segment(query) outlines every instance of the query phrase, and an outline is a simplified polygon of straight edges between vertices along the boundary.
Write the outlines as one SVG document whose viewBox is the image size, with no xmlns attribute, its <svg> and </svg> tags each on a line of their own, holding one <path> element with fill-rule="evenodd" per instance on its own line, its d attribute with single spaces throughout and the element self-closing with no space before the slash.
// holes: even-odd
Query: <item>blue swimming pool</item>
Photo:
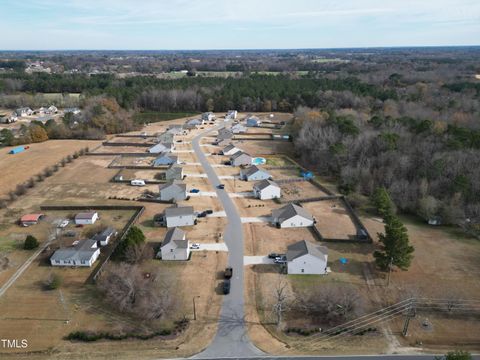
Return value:
<svg viewBox="0 0 480 360">
<path fill-rule="evenodd" d="M 261 157 L 257 157 L 252 159 L 252 164 L 257 165 L 262 165 L 266 163 L 266 159 Z"/>
</svg>

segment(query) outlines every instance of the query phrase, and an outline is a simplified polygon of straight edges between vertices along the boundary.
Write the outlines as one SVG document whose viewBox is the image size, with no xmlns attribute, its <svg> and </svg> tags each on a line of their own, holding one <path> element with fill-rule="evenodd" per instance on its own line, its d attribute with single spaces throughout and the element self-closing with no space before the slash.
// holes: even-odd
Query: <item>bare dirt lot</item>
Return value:
<svg viewBox="0 0 480 360">
<path fill-rule="evenodd" d="M 10 147 L 3 148 L 0 152 L 0 195 L 4 195 L 15 188 L 17 184 L 23 183 L 33 176 L 40 173 L 46 168 L 60 162 L 62 158 L 71 155 L 77 151 L 86 147 L 93 149 L 101 143 L 97 141 L 71 140 L 50 140 L 43 143 L 30 144 L 29 149 L 21 153 L 13 155 L 9 154 Z"/>
</svg>

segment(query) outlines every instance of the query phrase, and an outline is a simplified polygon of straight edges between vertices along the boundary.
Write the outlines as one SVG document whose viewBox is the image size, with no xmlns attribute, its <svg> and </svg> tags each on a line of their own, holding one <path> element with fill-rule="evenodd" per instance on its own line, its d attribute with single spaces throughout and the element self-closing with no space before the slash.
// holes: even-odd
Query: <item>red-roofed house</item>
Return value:
<svg viewBox="0 0 480 360">
<path fill-rule="evenodd" d="M 44 214 L 38 213 L 40 214 L 27 214 L 21 217 L 20 221 L 21 225 L 26 227 L 28 226 L 37 224 L 39 220 L 43 217 L 44 217 Z"/>
</svg>

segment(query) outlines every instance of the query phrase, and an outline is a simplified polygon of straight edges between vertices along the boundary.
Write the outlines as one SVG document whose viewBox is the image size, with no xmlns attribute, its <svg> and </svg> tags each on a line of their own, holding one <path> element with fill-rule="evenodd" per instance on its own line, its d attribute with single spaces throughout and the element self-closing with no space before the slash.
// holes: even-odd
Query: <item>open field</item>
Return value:
<svg viewBox="0 0 480 360">
<path fill-rule="evenodd" d="M 72 154 L 81 149 L 87 147 L 92 149 L 99 145 L 100 141 L 70 140 L 50 140 L 43 143 L 29 144 L 30 148 L 24 152 L 13 155 L 7 153 L 12 147 L 0 148 L 0 174 L 2 174 L 0 178 L 0 195 L 4 195 L 15 188 L 17 184 L 23 183 L 33 176 L 40 173 L 46 168 L 60 162 L 62 158 Z"/>
<path fill-rule="evenodd" d="M 199 113 L 189 112 L 170 113 L 164 112 L 137 112 L 134 117 L 135 121 L 142 123 L 150 123 L 168 121 L 173 120 L 200 115 Z"/>
</svg>

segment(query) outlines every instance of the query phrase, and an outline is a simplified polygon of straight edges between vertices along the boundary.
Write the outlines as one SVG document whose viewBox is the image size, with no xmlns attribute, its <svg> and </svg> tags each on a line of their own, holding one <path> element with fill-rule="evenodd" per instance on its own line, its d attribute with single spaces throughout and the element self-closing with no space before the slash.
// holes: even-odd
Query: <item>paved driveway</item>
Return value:
<svg viewBox="0 0 480 360">
<path fill-rule="evenodd" d="M 192 142 L 193 148 L 212 186 L 214 186 L 219 199 L 223 206 L 228 219 L 228 223 L 224 232 L 224 240 L 228 248 L 229 253 L 228 260 L 230 266 L 234 268 L 230 294 L 225 296 L 221 310 L 217 333 L 212 343 L 201 353 L 196 356 L 201 358 L 210 357 L 234 357 L 257 356 L 263 353 L 252 344 L 248 337 L 245 321 L 243 288 L 244 284 L 244 275 L 243 254 L 244 248 L 242 223 L 236 207 L 226 191 L 216 188 L 221 182 L 207 158 L 202 151 L 200 145 L 200 139 L 208 133 L 219 129 L 230 122 L 226 122 L 209 130 L 194 138 Z"/>
<path fill-rule="evenodd" d="M 244 264 L 245 266 L 249 265 L 266 264 L 274 264 L 274 260 L 269 258 L 267 257 L 269 256 L 244 256 Z"/>
</svg>

